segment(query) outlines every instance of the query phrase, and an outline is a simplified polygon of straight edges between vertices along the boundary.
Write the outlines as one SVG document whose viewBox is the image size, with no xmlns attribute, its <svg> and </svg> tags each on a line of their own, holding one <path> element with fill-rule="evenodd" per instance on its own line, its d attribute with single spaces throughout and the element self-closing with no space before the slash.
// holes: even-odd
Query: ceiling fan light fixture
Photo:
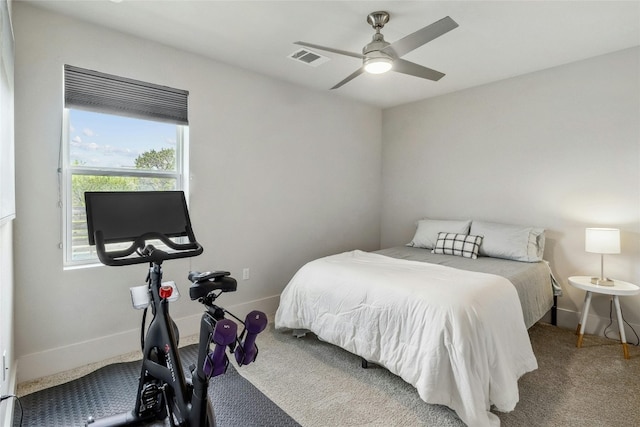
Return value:
<svg viewBox="0 0 640 427">
<path fill-rule="evenodd" d="M 386 57 L 376 57 L 374 58 L 366 58 L 364 66 L 365 71 L 372 74 L 381 74 L 387 72 L 392 69 L 393 63 L 393 59 Z"/>
</svg>

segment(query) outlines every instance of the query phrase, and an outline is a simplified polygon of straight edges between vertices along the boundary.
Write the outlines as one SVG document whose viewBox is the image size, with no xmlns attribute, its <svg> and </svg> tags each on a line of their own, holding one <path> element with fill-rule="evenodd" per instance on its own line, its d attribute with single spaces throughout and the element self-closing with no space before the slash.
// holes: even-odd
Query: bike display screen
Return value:
<svg viewBox="0 0 640 427">
<path fill-rule="evenodd" d="M 160 233 L 169 237 L 192 236 L 191 225 L 184 192 L 180 191 L 147 191 L 119 192 L 85 192 L 89 245 L 95 245 L 95 231 L 102 231 L 105 243 L 130 242 L 147 233 Z"/>
</svg>

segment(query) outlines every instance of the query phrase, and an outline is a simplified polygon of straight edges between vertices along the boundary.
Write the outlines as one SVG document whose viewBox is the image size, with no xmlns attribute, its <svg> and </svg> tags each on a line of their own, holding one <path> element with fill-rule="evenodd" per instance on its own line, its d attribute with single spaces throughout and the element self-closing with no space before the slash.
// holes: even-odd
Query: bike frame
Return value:
<svg viewBox="0 0 640 427">
<path fill-rule="evenodd" d="M 169 313 L 169 301 L 160 297 L 160 289 L 162 282 L 162 269 L 160 264 L 154 263 L 150 269 L 149 276 L 149 283 L 152 300 L 151 306 L 153 314 L 153 318 L 148 328 L 143 351 L 143 360 L 139 385 L 134 412 L 140 417 L 147 409 L 143 408 L 142 395 L 144 386 L 150 381 L 158 380 L 166 386 L 163 392 L 165 403 L 170 408 L 178 413 L 168 413 L 170 417 L 176 416 L 179 425 L 201 426 L 206 417 L 208 381 L 203 371 L 204 361 L 209 348 L 210 338 L 213 333 L 214 324 L 209 321 L 210 316 L 206 313 L 202 316 L 200 335 L 197 368 L 192 380 L 192 390 L 188 385 L 183 371 L 178 348 L 178 342 L 174 329 L 174 323 Z M 158 356 L 164 359 L 160 364 L 151 359 L 154 351 L 158 351 Z"/>
</svg>

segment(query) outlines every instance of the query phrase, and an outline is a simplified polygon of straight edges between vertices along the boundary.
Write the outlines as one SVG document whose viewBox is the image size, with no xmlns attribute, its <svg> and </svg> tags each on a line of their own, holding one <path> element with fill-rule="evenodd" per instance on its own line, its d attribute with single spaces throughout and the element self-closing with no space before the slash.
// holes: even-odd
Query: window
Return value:
<svg viewBox="0 0 640 427">
<path fill-rule="evenodd" d="M 65 86 L 64 133 L 62 141 L 61 172 L 64 238 L 63 243 L 65 266 L 95 263 L 97 259 L 94 247 L 89 246 L 88 241 L 84 196 L 84 191 L 109 191 L 120 190 L 129 191 L 184 190 L 187 194 L 187 154 L 188 130 L 186 114 L 188 92 L 65 65 Z"/>
</svg>

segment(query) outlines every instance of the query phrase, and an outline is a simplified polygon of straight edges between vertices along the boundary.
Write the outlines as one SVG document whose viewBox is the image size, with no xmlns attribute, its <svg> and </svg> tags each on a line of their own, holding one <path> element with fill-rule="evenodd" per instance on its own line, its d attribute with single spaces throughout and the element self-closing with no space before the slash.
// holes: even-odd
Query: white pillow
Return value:
<svg viewBox="0 0 640 427">
<path fill-rule="evenodd" d="M 472 221 L 470 234 L 483 236 L 483 240 L 478 253 L 483 256 L 508 259 L 527 262 L 537 262 L 542 260 L 544 250 L 545 238 L 544 229 L 535 227 L 512 225 L 478 221 Z"/>
<path fill-rule="evenodd" d="M 438 233 L 443 232 L 459 234 L 469 234 L 469 228 L 471 224 L 471 220 L 442 220 L 422 219 L 417 222 L 417 230 L 411 242 L 406 245 L 409 246 L 430 249 L 434 248 L 438 237 Z"/>
</svg>

